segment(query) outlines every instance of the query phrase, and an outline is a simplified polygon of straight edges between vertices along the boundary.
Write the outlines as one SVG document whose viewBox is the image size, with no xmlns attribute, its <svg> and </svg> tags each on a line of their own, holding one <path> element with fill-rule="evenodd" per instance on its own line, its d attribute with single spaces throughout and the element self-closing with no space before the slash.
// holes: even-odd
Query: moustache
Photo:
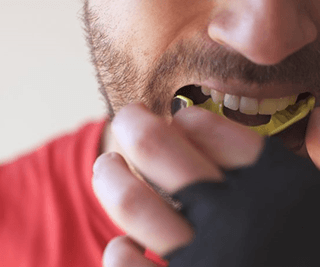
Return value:
<svg viewBox="0 0 320 267">
<path fill-rule="evenodd" d="M 252 62 L 237 52 L 221 45 L 217 46 L 215 43 L 207 44 L 199 44 L 196 38 L 190 41 L 182 40 L 178 42 L 174 49 L 165 53 L 159 61 L 157 74 L 165 74 L 174 73 L 176 69 L 183 72 L 187 75 L 193 76 L 195 75 L 204 80 L 211 78 L 219 79 L 225 82 L 229 79 L 236 79 L 245 84 L 271 85 L 277 83 L 293 83 L 320 89 L 320 42 L 316 41 L 304 47 L 286 58 L 281 62 L 275 65 L 258 65 Z"/>
</svg>

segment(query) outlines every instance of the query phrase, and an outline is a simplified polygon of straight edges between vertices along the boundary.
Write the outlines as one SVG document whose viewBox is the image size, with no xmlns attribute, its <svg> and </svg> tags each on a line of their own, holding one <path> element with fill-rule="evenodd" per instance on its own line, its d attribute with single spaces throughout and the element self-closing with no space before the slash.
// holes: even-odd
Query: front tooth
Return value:
<svg viewBox="0 0 320 267">
<path fill-rule="evenodd" d="M 237 111 L 239 108 L 240 101 L 240 97 L 238 96 L 233 95 L 225 94 L 224 101 L 224 106 L 232 110 Z"/>
<path fill-rule="evenodd" d="M 288 98 L 290 97 L 284 97 L 286 98 L 281 98 L 277 100 L 277 111 L 281 111 L 287 108 L 289 104 L 290 99 Z"/>
<path fill-rule="evenodd" d="M 202 93 L 207 96 L 209 96 L 211 92 L 211 89 L 205 86 L 202 86 L 201 89 Z"/>
<path fill-rule="evenodd" d="M 272 115 L 276 113 L 277 109 L 277 99 L 263 99 L 259 105 L 259 114 L 264 115 Z"/>
<path fill-rule="evenodd" d="M 298 96 L 299 95 L 297 95 L 289 97 L 289 105 L 294 105 L 297 100 Z"/>
<path fill-rule="evenodd" d="M 258 100 L 253 98 L 243 97 L 241 97 L 240 102 L 239 108 L 241 113 L 243 113 L 249 115 L 256 115 L 259 111 L 259 107 Z"/>
<path fill-rule="evenodd" d="M 215 104 L 219 104 L 223 102 L 225 94 L 222 93 L 212 89 L 211 92 L 211 97 L 213 101 Z"/>
</svg>

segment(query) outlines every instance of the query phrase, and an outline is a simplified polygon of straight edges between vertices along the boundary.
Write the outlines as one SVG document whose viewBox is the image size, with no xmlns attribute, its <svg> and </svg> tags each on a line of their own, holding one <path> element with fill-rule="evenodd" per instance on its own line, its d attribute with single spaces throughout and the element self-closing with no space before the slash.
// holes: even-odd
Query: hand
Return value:
<svg viewBox="0 0 320 267">
<path fill-rule="evenodd" d="M 320 107 L 319 107 L 315 109 L 314 109 L 310 117 L 309 122 L 307 129 L 306 136 L 306 146 L 308 153 L 310 157 L 313 162 L 317 167 L 320 171 Z"/>
<path fill-rule="evenodd" d="M 154 115 L 142 104 L 131 104 L 122 109 L 115 118 L 112 125 L 112 129 L 127 158 L 143 176 L 148 178 L 171 194 L 192 183 L 205 180 L 219 183 L 225 179 L 221 168 L 229 169 L 253 164 L 258 158 L 263 148 L 264 139 L 242 125 L 229 121 L 203 109 L 193 107 L 179 111 L 170 125 L 160 118 Z M 105 266 L 156 266 L 142 255 L 146 247 L 162 256 L 192 242 L 194 235 L 193 230 L 189 223 L 146 184 L 135 176 L 122 156 L 116 153 L 108 153 L 99 157 L 95 163 L 94 170 L 93 188 L 102 205 L 110 217 L 126 232 L 127 236 L 114 238 L 106 248 L 103 259 Z"/>
</svg>

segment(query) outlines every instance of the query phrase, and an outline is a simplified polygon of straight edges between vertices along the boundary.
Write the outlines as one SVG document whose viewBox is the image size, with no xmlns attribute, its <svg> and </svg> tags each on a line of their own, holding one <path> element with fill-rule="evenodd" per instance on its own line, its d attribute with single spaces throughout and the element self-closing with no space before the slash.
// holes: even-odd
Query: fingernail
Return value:
<svg viewBox="0 0 320 267">
<path fill-rule="evenodd" d="M 95 174 L 99 169 L 100 164 L 104 164 L 106 161 L 107 160 L 113 158 L 117 156 L 117 153 L 115 152 L 108 152 L 110 153 L 105 153 L 99 156 L 96 160 L 93 166 L 93 174 Z"/>
</svg>

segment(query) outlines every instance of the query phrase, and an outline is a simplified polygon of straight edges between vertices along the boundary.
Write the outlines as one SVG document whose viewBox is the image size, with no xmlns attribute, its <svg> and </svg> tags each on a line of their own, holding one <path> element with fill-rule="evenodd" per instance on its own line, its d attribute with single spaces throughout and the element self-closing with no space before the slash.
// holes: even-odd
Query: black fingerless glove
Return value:
<svg viewBox="0 0 320 267">
<path fill-rule="evenodd" d="M 165 257 L 170 263 L 170 267 L 202 267 L 206 266 L 223 267 L 320 267 L 320 173 L 309 159 L 300 158 L 286 149 L 278 138 L 268 138 L 263 152 L 258 162 L 253 166 L 233 171 L 226 172 L 226 181 L 222 183 L 213 183 L 207 182 L 190 185 L 176 193 L 173 197 L 181 201 L 183 205 L 181 212 L 191 223 L 194 227 L 196 235 L 194 242 L 190 246 L 178 250 Z"/>
</svg>

